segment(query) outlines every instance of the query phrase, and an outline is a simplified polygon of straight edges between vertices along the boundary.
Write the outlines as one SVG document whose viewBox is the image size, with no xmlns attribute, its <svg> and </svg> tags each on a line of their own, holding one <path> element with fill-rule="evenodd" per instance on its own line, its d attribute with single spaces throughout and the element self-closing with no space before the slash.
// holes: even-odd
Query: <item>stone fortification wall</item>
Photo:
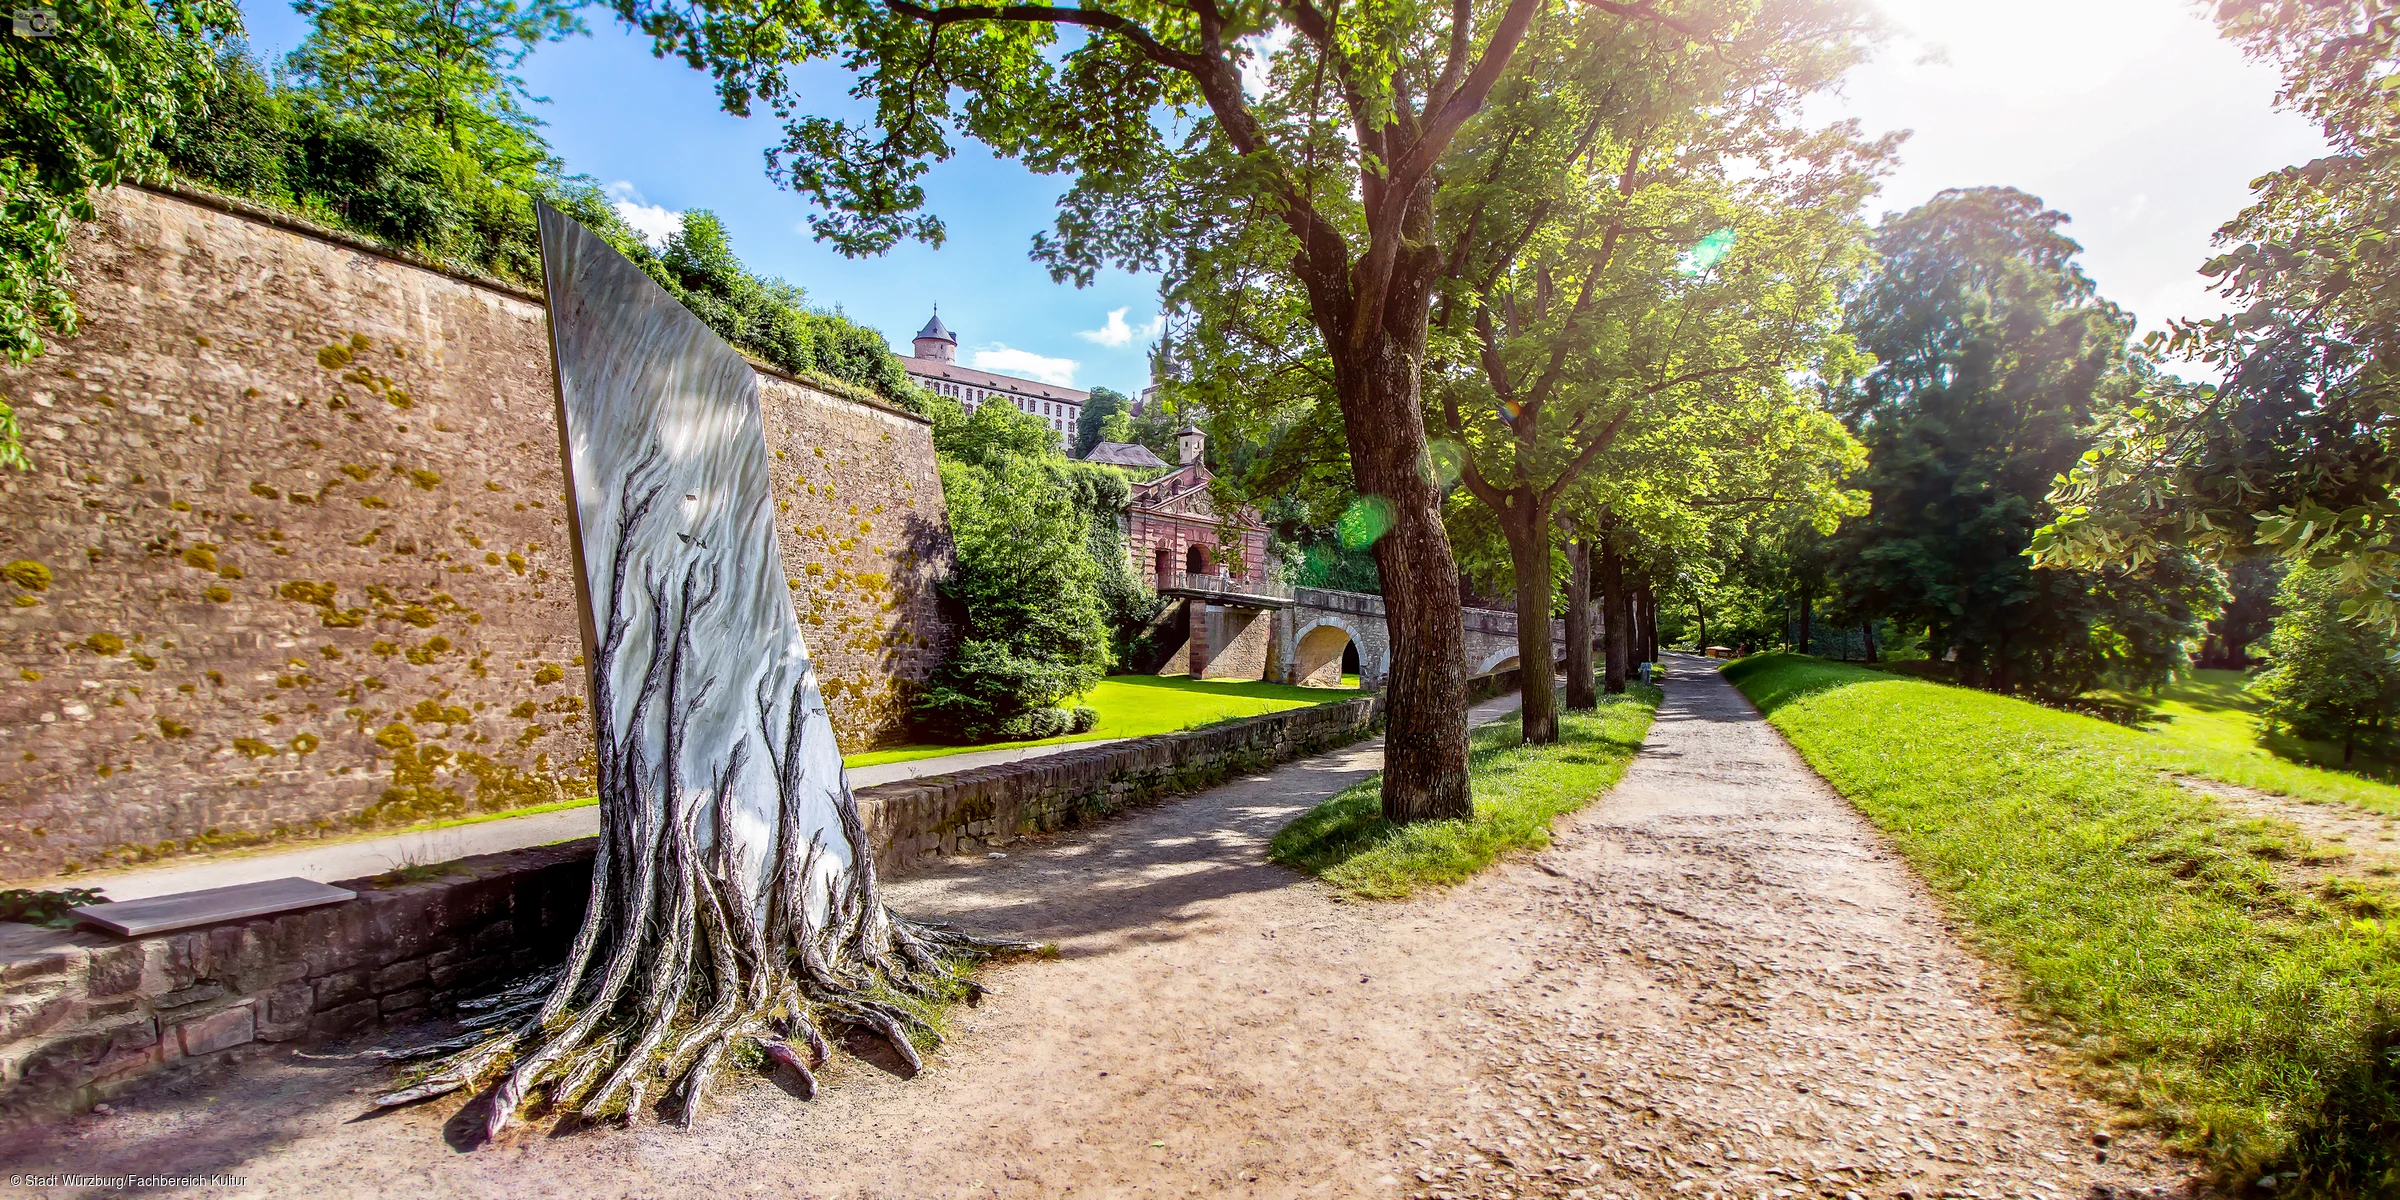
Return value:
<svg viewBox="0 0 2400 1200">
<path fill-rule="evenodd" d="M 76 236 L 71 259 L 83 329 L 25 368 L 0 371 L 0 393 L 21 413 L 34 472 L 0 471 L 0 821 L 20 835 L 0 842 L 0 879 L 23 879 L 197 849 L 530 805 L 590 795 L 593 771 L 545 321 L 538 296 L 409 264 L 354 241 L 215 201 L 122 188 Z M 943 650 L 931 584 L 950 556 L 928 427 L 919 419 L 761 373 L 787 561 L 844 745 L 868 746 L 896 735 L 905 692 Z"/>
</svg>

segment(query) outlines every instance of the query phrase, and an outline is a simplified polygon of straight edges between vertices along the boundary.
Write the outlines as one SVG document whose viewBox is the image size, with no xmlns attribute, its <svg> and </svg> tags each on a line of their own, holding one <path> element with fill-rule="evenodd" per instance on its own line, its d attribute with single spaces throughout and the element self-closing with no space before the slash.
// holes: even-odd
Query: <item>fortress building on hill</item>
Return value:
<svg viewBox="0 0 2400 1200">
<path fill-rule="evenodd" d="M 1072 449 L 1082 408 L 1091 393 L 1035 380 L 961 366 L 956 363 L 957 337 L 942 324 L 937 312 L 914 337 L 911 356 L 901 360 L 906 371 L 916 382 L 937 394 L 957 400 L 970 413 L 986 402 L 1004 402 L 1043 419 L 1058 434 L 1062 447 Z"/>
</svg>

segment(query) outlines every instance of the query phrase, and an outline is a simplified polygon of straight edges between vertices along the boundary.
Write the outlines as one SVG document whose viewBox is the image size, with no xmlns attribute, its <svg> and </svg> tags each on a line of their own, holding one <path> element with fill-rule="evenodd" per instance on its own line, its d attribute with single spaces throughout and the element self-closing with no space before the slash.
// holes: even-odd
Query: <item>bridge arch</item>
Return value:
<svg viewBox="0 0 2400 1200">
<path fill-rule="evenodd" d="M 1470 675 L 1480 675 L 1516 667 L 1520 664 L 1519 653 L 1513 649 L 1502 649 L 1490 653 Z"/>
<path fill-rule="evenodd" d="M 1319 615 L 1301 627 L 1294 636 L 1290 681 L 1298 686 L 1341 687 L 1344 651 L 1355 646 L 1359 652 L 1362 680 L 1381 677 L 1384 664 L 1368 662 L 1369 643 L 1349 621 L 1335 615 Z"/>
</svg>

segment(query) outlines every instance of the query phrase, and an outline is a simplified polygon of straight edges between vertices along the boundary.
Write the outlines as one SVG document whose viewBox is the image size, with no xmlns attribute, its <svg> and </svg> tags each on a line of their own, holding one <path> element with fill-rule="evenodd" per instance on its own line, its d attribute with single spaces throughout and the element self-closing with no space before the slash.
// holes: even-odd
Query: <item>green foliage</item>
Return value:
<svg viewBox="0 0 2400 1200">
<path fill-rule="evenodd" d="M 2272 866 L 2307 844 L 2290 826 L 2244 819 L 2173 781 L 2170 773 L 2214 774 L 2216 761 L 2132 730 L 2002 697 L 1788 656 L 1738 662 L 1726 672 L 1836 789 L 1883 829 L 1985 952 L 2015 970 L 2021 996 L 2084 1064 L 2083 1078 L 2152 1118 L 2228 1185 L 2280 1174 L 2279 1196 L 2389 1195 L 2400 1179 L 2391 1131 L 2400 1121 L 2400 1064 L 2388 1052 L 2400 1038 L 2400 931 L 2375 913 L 2393 900 L 2350 880 L 2320 891 Z"/>
<path fill-rule="evenodd" d="M 681 226 L 654 256 L 644 246 L 634 259 L 670 293 L 730 343 L 797 377 L 812 380 L 832 379 L 860 387 L 910 412 L 925 413 L 927 397 L 912 381 L 880 335 L 837 314 L 809 309 L 802 290 L 781 280 L 766 280 L 750 274 L 734 255 L 721 221 L 707 209 L 686 212 Z"/>
<path fill-rule="evenodd" d="M 423 121 L 398 121 L 339 107 L 317 89 L 276 86 L 247 58 L 227 53 L 208 92 L 210 122 L 181 128 L 159 144 L 175 173 L 205 186 L 359 233 L 454 268 L 538 288 L 542 282 L 534 200 L 545 201 L 598 233 L 732 344 L 787 373 L 837 391 L 852 387 L 909 411 L 923 412 L 924 397 L 878 335 L 837 314 L 811 309 L 797 286 L 753 276 L 735 259 L 721 223 L 707 211 L 694 211 L 662 250 L 652 247 L 630 228 L 588 178 L 562 176 L 531 129 L 504 123 L 480 126 L 468 151 L 457 150 L 446 133 Z"/>
<path fill-rule="evenodd" d="M 77 320 L 68 287 L 66 256 L 73 221 L 92 219 L 91 192 L 128 180 L 156 179 L 166 166 L 152 141 L 206 118 L 204 96 L 221 44 L 241 31 L 238 9 L 221 0 L 56 0 L 57 36 L 0 38 L 0 179 L 0 365 L 24 364 L 43 352 L 45 331 L 71 335 Z M 12 409 L 0 399 L 0 465 L 29 469 Z"/>
<path fill-rule="evenodd" d="M 1092 509 L 1112 483 L 1121 504 L 1124 484 L 1117 473 L 1066 460 L 1046 422 L 1005 405 L 984 405 L 969 417 L 946 401 L 936 406 L 936 445 L 957 555 L 957 567 L 941 585 L 942 598 L 955 608 L 962 637 L 954 655 L 939 668 L 918 698 L 917 716 L 931 734 L 965 742 L 1050 738 L 1065 733 L 1072 715 L 1035 716 L 1093 687 L 1110 662 L 1109 609 L 1103 594 L 1103 564 L 1093 551 Z"/>
<path fill-rule="evenodd" d="M 316 91 L 275 87 L 248 58 L 228 52 L 206 94 L 211 120 L 179 129 L 158 143 L 175 174 L 215 190 L 276 207 L 401 248 L 457 269 L 539 287 L 540 268 L 532 201 L 544 198 L 625 247 L 640 244 L 589 182 L 527 171 L 512 180 L 491 173 L 475 156 L 453 149 L 442 135 L 428 127 L 397 124 L 337 107 Z M 526 153 L 546 156 L 546 149 L 528 133 L 520 137 Z"/>
<path fill-rule="evenodd" d="M 1850 387 L 1850 417 L 1869 447 L 1870 514 L 1844 529 L 1843 591 L 1847 609 L 1928 629 L 1936 657 L 1955 651 L 1964 682 L 2072 697 L 2112 673 L 2146 687 L 2180 667 L 2202 621 L 2215 614 L 2224 597 L 2216 572 L 2185 555 L 2157 560 L 2138 571 L 2036 571 L 2025 552 L 2051 513 L 2046 497 L 2052 479 L 2082 453 L 2084 428 L 2100 406 L 2140 384 L 2124 347 L 2133 319 L 2101 298 L 2073 260 L 2080 248 L 2058 231 L 2066 218 L 2013 188 L 1946 191 L 1921 207 L 1887 221 L 1877 235 L 1882 267 L 1851 304 L 1851 327 L 1880 363 Z"/>
<path fill-rule="evenodd" d="M 2351 764 L 2358 749 L 2388 753 L 2394 742 L 2394 722 L 2400 719 L 2400 644 L 2388 633 L 2343 616 L 2344 597 L 2338 575 L 2330 570 L 2293 571 L 2280 589 L 2281 614 L 2274 620 L 2267 647 L 2267 667 L 2250 688 L 2262 703 L 2262 715 L 2274 726 L 2302 738 L 2327 741 L 2341 746 L 2344 765 Z"/>
<path fill-rule="evenodd" d="M 1471 734 L 1470 759 L 1475 811 L 1473 818 L 1393 825 L 1379 814 L 1376 780 L 1371 778 L 1326 799 L 1279 830 L 1270 843 L 1270 859 L 1322 878 L 1341 891 L 1366 899 L 1401 899 L 1421 889 L 1461 883 L 1507 852 L 1548 846 L 1552 821 L 1599 797 L 1618 780 L 1640 746 L 1663 694 L 1649 685 L 1636 685 L 1624 694 L 1604 697 L 1596 710 L 1564 713 L 1557 743 L 1523 746 L 1517 716 L 1481 726 Z"/>
<path fill-rule="evenodd" d="M 431 131 L 452 151 L 471 155 L 488 174 L 522 182 L 547 161 L 547 147 L 529 134 L 538 123 L 518 102 L 534 101 L 513 71 L 541 43 L 589 32 L 578 13 L 578 0 L 298 0 L 294 9 L 314 22 L 314 31 L 287 60 L 293 72 L 338 109 L 357 113 L 381 124 Z"/>
<path fill-rule="evenodd" d="M 1656 511 L 1653 522 L 1687 521 L 1672 509 L 1696 503 L 1845 507 L 1840 480 L 1856 459 L 1847 435 L 1798 381 L 1854 370 L 1858 356 L 1841 328 L 1841 292 L 1866 261 L 1866 232 L 1857 213 L 1897 143 L 1866 141 L 1845 125 L 1812 130 L 1802 109 L 1864 54 L 1867 31 L 1847 4 L 1708 5 L 1717 38 L 1619 21 L 1597 11 L 1536 26 L 1506 81 L 1460 144 L 1460 176 L 1438 200 L 1457 226 L 1482 232 L 1450 252 L 1462 261 L 1435 304 L 1427 393 L 1428 422 L 1447 431 L 1434 461 L 1486 510 L 1512 576 L 1534 582 L 1520 601 L 1521 622 L 1550 607 L 1555 510 L 1563 503 Z M 1805 462 L 1772 485 L 1739 477 Z"/>
<path fill-rule="evenodd" d="M 1081 458 L 1102 441 L 1126 442 L 1131 439 L 1130 400 L 1120 392 L 1104 386 L 1095 388 L 1080 409 L 1072 457 Z"/>
<path fill-rule="evenodd" d="M 2145 562 L 2179 545 L 2226 557 L 2262 556 L 2338 570 L 2351 605 L 2388 630 L 2400 627 L 2400 302 L 2400 70 L 2400 20 L 2388 0 L 2247 0 L 2215 6 L 2223 35 L 2283 71 L 2282 104 L 2315 120 L 2331 147 L 2329 154 L 2257 179 L 2252 203 L 2217 233 L 2218 255 L 2202 267 L 2233 312 L 2221 318 L 2179 322 L 2147 347 L 2153 354 L 2191 357 L 2220 380 L 2206 386 L 2165 380 L 2107 410 L 2097 446 L 2056 483 L 2060 514 L 2035 546 L 2044 562 L 2075 566 Z"/>
<path fill-rule="evenodd" d="M 2286 572 L 2279 562 L 2260 559 L 2238 559 L 2223 566 L 2229 598 L 2221 614 L 2207 625 L 2208 640 L 2198 659 L 2202 666 L 2238 669 L 2249 665 L 2248 649 L 2266 635 L 2277 612 L 2277 596 Z"/>
<path fill-rule="evenodd" d="M 70 888 L 50 891 L 19 889 L 0 890 L 0 922 L 15 922 L 57 929 L 71 928 L 78 920 L 69 910 L 73 908 L 107 902 L 102 890 L 97 888 Z"/>
</svg>

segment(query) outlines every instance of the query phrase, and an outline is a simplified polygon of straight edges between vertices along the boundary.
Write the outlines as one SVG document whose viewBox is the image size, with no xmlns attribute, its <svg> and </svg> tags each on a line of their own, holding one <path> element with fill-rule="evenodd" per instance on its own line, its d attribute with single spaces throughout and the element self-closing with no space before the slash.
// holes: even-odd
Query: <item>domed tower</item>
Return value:
<svg viewBox="0 0 2400 1200">
<path fill-rule="evenodd" d="M 944 326 L 939 317 L 937 306 L 931 319 L 915 336 L 913 343 L 913 354 L 915 358 L 953 363 L 958 339 Z"/>
</svg>

